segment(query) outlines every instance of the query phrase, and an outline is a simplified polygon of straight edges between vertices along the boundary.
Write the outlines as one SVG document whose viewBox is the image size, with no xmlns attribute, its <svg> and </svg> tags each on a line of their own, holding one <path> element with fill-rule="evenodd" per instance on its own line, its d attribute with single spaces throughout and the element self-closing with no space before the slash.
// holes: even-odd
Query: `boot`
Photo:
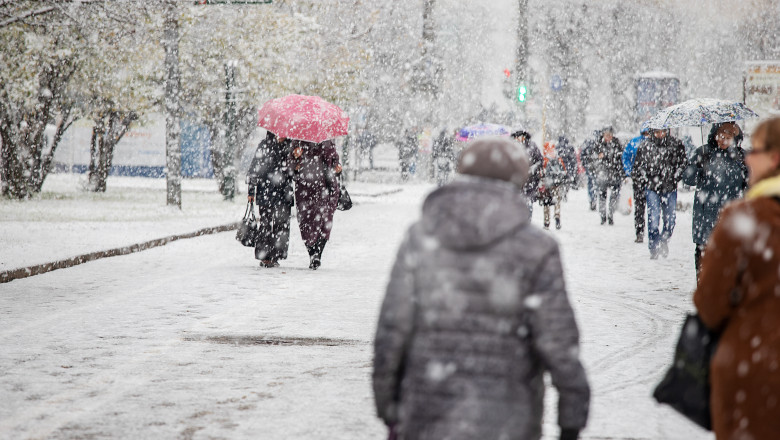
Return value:
<svg viewBox="0 0 780 440">
<path fill-rule="evenodd" d="M 590 210 L 592 211 L 596 211 L 597 207 L 596 201 L 595 200 L 590 202 Z"/>
<path fill-rule="evenodd" d="M 606 220 L 606 216 L 601 216 L 601 223 L 599 224 L 603 225 L 605 224 L 607 219 Z"/>
<path fill-rule="evenodd" d="M 322 239 L 318 239 L 312 247 L 310 251 L 310 264 L 309 269 L 315 270 L 320 267 L 321 263 L 321 256 L 325 246 L 328 240 Z"/>
<path fill-rule="evenodd" d="M 610 225 L 614 225 L 614 222 L 613 217 L 610 216 L 608 219 L 608 224 Z"/>
<path fill-rule="evenodd" d="M 635 243 L 643 243 L 643 235 L 645 235 L 641 232 L 638 232 L 636 236 Z"/>
<path fill-rule="evenodd" d="M 555 218 L 556 229 L 559 230 L 561 229 L 561 222 L 560 218 Z"/>
</svg>

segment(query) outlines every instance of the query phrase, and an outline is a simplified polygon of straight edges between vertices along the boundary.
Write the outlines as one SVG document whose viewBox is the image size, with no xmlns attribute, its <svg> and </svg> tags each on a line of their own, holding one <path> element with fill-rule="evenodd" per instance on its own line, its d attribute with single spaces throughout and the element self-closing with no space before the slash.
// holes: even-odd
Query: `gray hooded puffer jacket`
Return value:
<svg viewBox="0 0 780 440">
<path fill-rule="evenodd" d="M 411 227 L 399 251 L 381 310 L 375 341 L 373 384 L 378 414 L 388 425 L 395 425 L 400 439 L 538 439 L 541 435 L 544 390 L 543 373 L 548 370 L 559 393 L 559 426 L 579 430 L 586 425 L 590 391 L 584 370 L 578 358 L 578 330 L 566 292 L 557 242 L 529 223 L 529 212 L 524 198 L 514 185 L 496 180 L 464 176 L 432 193 L 424 203 L 421 221 Z"/>
</svg>

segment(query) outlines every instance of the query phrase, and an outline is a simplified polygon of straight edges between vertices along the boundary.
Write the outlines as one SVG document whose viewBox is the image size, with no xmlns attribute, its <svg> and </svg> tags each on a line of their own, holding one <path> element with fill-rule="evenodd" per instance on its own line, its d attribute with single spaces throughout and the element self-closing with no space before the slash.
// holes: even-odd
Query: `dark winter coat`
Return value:
<svg viewBox="0 0 780 440">
<path fill-rule="evenodd" d="M 670 193 L 677 190 L 678 184 L 681 179 L 687 163 L 684 145 L 676 138 L 667 135 L 664 139 L 658 139 L 651 136 L 640 144 L 637 150 L 632 171 L 632 179 L 638 186 L 657 193 Z"/>
<path fill-rule="evenodd" d="M 601 132 L 597 130 L 592 133 L 592 137 L 585 140 L 580 150 L 580 159 L 586 173 L 589 178 L 595 178 L 595 170 L 594 166 L 598 156 L 594 158 L 593 154 L 596 147 L 597 142 L 601 137 Z"/>
<path fill-rule="evenodd" d="M 418 140 L 417 135 L 412 132 L 407 131 L 398 144 L 399 154 L 399 161 L 402 163 L 411 163 L 415 162 L 418 151 Z"/>
<path fill-rule="evenodd" d="M 544 174 L 544 166 L 542 154 L 536 144 L 527 137 L 526 141 L 521 143 L 525 149 L 528 156 L 530 165 L 528 179 L 524 187 L 524 191 L 526 198 L 532 202 L 537 200 L 541 180 Z"/>
<path fill-rule="evenodd" d="M 591 171 L 596 184 L 599 187 L 615 186 L 620 184 L 624 175 L 622 160 L 623 149 L 617 138 L 613 138 L 609 143 L 604 142 L 600 137 L 593 145 L 592 149 L 588 150 L 587 161 L 589 162 L 588 167 Z"/>
<path fill-rule="evenodd" d="M 574 183 L 577 178 L 577 173 L 578 169 L 576 151 L 566 137 L 560 136 L 556 145 L 556 150 L 559 156 L 563 161 L 568 177 L 569 183 Z"/>
<path fill-rule="evenodd" d="M 693 299 L 702 321 L 711 329 L 722 330 L 716 351 L 711 362 L 711 411 L 715 435 L 718 440 L 748 439 L 755 440 L 776 440 L 780 434 L 780 324 L 780 297 L 778 288 L 780 281 L 780 203 L 771 197 L 780 195 L 780 184 L 774 188 L 774 193 L 744 201 L 737 201 L 726 206 L 713 230 L 703 257 L 698 286 Z"/>
<path fill-rule="evenodd" d="M 433 144 L 432 152 L 432 156 L 434 159 L 441 158 L 451 161 L 455 161 L 455 156 L 454 139 L 450 136 L 448 136 L 446 132 L 442 131 Z"/>
<path fill-rule="evenodd" d="M 332 141 L 326 141 L 320 144 L 298 141 L 294 141 L 290 159 L 290 163 L 294 172 L 295 192 L 295 199 L 297 206 L 297 216 L 302 238 L 308 247 L 312 247 L 320 240 L 328 241 L 333 223 L 333 218 L 340 193 L 339 175 L 341 171 L 338 154 Z"/>
<path fill-rule="evenodd" d="M 589 388 L 584 370 L 578 359 L 578 330 L 565 288 L 557 242 L 530 224 L 527 202 L 514 185 L 492 179 L 463 177 L 429 194 L 423 206 L 422 219 L 410 228 L 395 261 L 380 314 L 375 341 L 373 385 L 378 415 L 389 425 L 396 425 L 400 439 L 488 439 L 527 440 L 540 438 L 544 391 L 543 373 L 548 370 L 559 393 L 558 423 L 563 428 L 579 429 L 585 426 L 588 413 Z"/>
<path fill-rule="evenodd" d="M 290 142 L 277 143 L 275 136 L 271 135 L 262 141 L 258 146 L 254 157 L 247 172 L 248 195 L 255 196 L 255 203 L 259 206 L 275 206 L 281 204 L 294 205 L 292 171 L 289 166 Z"/>
<path fill-rule="evenodd" d="M 724 150 L 718 147 L 714 134 L 711 134 L 708 143 L 696 149 L 689 162 L 683 178 L 685 184 L 696 187 L 693 210 L 693 242 L 697 244 L 706 244 L 720 212 L 727 202 L 742 197 L 748 182 L 748 170 L 745 164 L 745 153 L 743 149 L 736 145 Z"/>
</svg>

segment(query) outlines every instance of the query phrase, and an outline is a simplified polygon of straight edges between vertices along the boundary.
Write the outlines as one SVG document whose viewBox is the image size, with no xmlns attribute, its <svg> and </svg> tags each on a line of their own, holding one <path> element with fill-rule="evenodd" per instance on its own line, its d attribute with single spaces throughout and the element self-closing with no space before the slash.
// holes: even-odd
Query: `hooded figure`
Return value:
<svg viewBox="0 0 780 440">
<path fill-rule="evenodd" d="M 701 254 L 722 209 L 728 201 L 741 198 L 748 183 L 748 171 L 745 161 L 745 153 L 741 146 L 743 135 L 739 126 L 733 123 L 713 124 L 706 144 L 696 149 L 691 157 L 683 177 L 684 183 L 696 187 L 693 211 L 693 241 L 696 246 L 695 253 L 695 266 L 698 274 L 700 267 Z"/>
<path fill-rule="evenodd" d="M 258 218 L 259 236 L 255 249 L 255 258 L 261 261 L 261 265 L 265 267 L 279 266 L 278 261 L 287 257 L 289 238 L 291 208 L 294 203 L 292 173 L 288 164 L 290 145 L 287 141 L 280 142 L 276 136 L 269 131 L 264 140 L 260 142 L 247 174 L 248 196 L 258 206 L 259 214 Z"/>
<path fill-rule="evenodd" d="M 558 420 L 564 438 L 576 438 L 588 416 L 589 388 L 584 369 L 578 359 L 578 330 L 566 292 L 558 247 L 553 239 L 529 223 L 529 214 L 522 188 L 528 176 L 528 156 L 517 143 L 502 138 L 485 138 L 472 141 L 459 158 L 457 179 L 430 194 L 423 204 L 422 218 L 409 229 L 397 255 L 379 317 L 375 342 L 373 386 L 378 416 L 402 439 L 538 439 L 541 435 L 545 371 L 549 371 L 559 393 Z"/>
<path fill-rule="evenodd" d="M 543 175 L 543 159 L 538 147 L 531 139 L 531 134 L 524 130 L 519 130 L 512 133 L 511 137 L 520 143 L 524 148 L 529 160 L 529 166 L 528 177 L 524 187 L 524 192 L 529 204 L 529 208 L 532 209 L 532 203 L 536 200 L 538 193 L 540 181 Z"/>
</svg>

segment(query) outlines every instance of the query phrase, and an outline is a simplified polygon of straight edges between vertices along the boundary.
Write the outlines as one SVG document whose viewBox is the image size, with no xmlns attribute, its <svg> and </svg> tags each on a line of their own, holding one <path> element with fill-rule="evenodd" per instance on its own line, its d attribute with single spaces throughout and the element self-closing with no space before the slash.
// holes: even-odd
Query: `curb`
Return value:
<svg viewBox="0 0 780 440">
<path fill-rule="evenodd" d="M 205 228 L 189 233 L 169 236 L 123 247 L 117 248 L 85 254 L 57 261 L 0 272 L 0 284 L 7 283 L 16 279 L 20 279 L 42 274 L 59 269 L 68 268 L 88 262 L 104 258 L 130 254 L 165 245 L 178 240 L 198 237 L 237 229 L 240 223 L 231 223 L 218 226 Z"/>
</svg>

